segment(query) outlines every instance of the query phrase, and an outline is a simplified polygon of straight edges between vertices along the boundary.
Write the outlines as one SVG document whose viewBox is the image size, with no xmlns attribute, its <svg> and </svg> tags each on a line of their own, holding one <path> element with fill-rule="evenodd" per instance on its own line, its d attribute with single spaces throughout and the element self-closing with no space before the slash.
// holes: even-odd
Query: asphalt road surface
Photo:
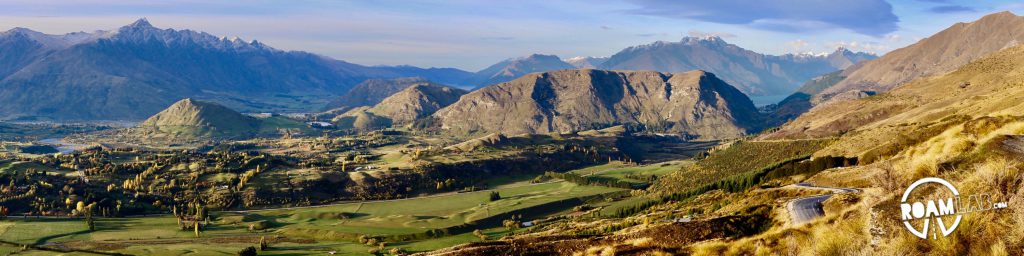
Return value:
<svg viewBox="0 0 1024 256">
<path fill-rule="evenodd" d="M 836 193 L 856 193 L 860 191 L 856 189 L 845 188 L 819 187 L 806 183 L 799 183 L 790 186 L 811 189 L 819 189 L 832 191 L 834 194 L 821 195 L 799 198 L 789 201 L 787 205 L 787 208 L 790 214 L 792 224 L 800 224 L 808 222 L 824 215 L 824 212 L 822 203 Z"/>
</svg>

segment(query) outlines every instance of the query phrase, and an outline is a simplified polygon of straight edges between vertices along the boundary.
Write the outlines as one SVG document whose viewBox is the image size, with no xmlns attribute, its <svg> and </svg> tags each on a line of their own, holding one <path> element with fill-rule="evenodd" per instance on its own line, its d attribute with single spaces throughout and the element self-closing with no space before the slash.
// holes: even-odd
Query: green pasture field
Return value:
<svg viewBox="0 0 1024 256">
<path fill-rule="evenodd" d="M 496 189 L 503 199 L 492 202 L 488 200 L 489 191 L 444 194 L 435 196 L 397 200 L 339 204 L 319 207 L 214 213 L 212 225 L 197 238 L 193 231 L 180 231 L 175 218 L 167 215 L 146 217 L 104 218 L 96 220 L 97 231 L 89 231 L 82 219 L 61 219 L 11 218 L 0 222 L 0 240 L 17 243 L 79 250 L 111 252 L 139 255 L 233 254 L 246 247 L 256 245 L 262 236 L 273 237 L 284 234 L 290 239 L 274 243 L 271 249 L 260 255 L 299 255 L 335 251 L 341 254 L 366 254 L 372 247 L 345 240 L 319 238 L 315 236 L 324 232 L 377 235 L 420 233 L 431 229 L 451 227 L 493 215 L 566 199 L 616 192 L 621 189 L 591 186 L 579 186 L 565 181 L 504 187 Z M 387 248 L 398 247 L 412 251 L 426 251 L 480 240 L 472 234 L 464 233 L 423 240 L 391 243 Z M 19 252 L 19 255 L 52 255 L 54 252 L 31 250 Z M 0 246 L 0 253 L 7 254 L 22 250 L 16 246 Z M 504 230 L 498 227 L 483 230 L 496 239 Z M 249 230 L 250 224 L 264 225 L 261 230 Z M 69 255 L 91 255 L 87 252 L 73 252 Z"/>
</svg>

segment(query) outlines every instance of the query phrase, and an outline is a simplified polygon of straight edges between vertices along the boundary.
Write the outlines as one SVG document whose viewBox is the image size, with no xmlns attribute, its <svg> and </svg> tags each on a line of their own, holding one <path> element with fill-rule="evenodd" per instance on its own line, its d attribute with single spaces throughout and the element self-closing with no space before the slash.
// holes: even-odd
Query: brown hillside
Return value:
<svg viewBox="0 0 1024 256">
<path fill-rule="evenodd" d="M 1005 11 L 985 16 L 972 23 L 958 23 L 934 35 L 909 46 L 895 50 L 881 57 L 850 68 L 843 75 L 848 77 L 822 92 L 816 101 L 827 99 L 844 92 L 857 90 L 864 91 L 885 92 L 917 78 L 944 74 L 952 71 L 972 61 L 990 54 L 1024 42 L 1024 18 Z"/>
<path fill-rule="evenodd" d="M 971 63 L 954 72 L 942 76 L 919 79 L 886 93 L 856 100 L 828 103 L 817 107 L 784 126 L 778 131 L 764 138 L 793 138 L 830 136 L 845 132 L 850 132 L 880 128 L 925 125 L 960 116 L 973 117 L 1007 115 L 1019 115 L 1024 109 L 1024 46 L 1018 46 L 1001 51 Z"/>
<path fill-rule="evenodd" d="M 607 127 L 620 124 L 632 124 L 643 125 L 655 131 L 675 132 L 706 139 L 712 139 L 736 137 L 758 130 L 761 126 L 760 115 L 749 99 L 735 88 L 718 79 L 715 75 L 701 71 L 672 74 L 644 71 L 561 70 L 552 72 L 534 73 L 509 82 L 483 88 L 465 95 L 457 102 L 435 113 L 443 129 L 458 133 L 486 133 L 499 132 L 507 134 L 568 132 Z"/>
<path fill-rule="evenodd" d="M 384 99 L 414 84 L 431 83 L 424 78 L 418 77 L 403 77 L 405 78 L 383 79 L 369 79 L 358 84 L 345 94 L 328 103 L 324 110 L 328 111 L 332 110 L 345 111 L 358 107 L 365 106 L 372 106 L 380 102 Z"/>
<path fill-rule="evenodd" d="M 370 112 L 380 116 L 389 118 L 396 123 L 409 123 L 415 120 L 432 114 L 438 110 L 457 101 L 466 91 L 459 89 L 440 85 L 425 83 L 411 85 L 403 90 L 392 95 L 386 98 L 369 110 Z"/>
</svg>

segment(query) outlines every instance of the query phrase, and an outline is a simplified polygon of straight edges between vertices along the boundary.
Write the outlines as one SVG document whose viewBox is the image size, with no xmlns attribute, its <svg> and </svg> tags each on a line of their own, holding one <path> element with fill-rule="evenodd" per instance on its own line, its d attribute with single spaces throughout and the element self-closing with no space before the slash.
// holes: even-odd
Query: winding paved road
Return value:
<svg viewBox="0 0 1024 256">
<path fill-rule="evenodd" d="M 825 190 L 833 192 L 832 194 L 804 197 L 791 200 L 787 204 L 787 210 L 790 212 L 791 224 L 800 224 L 808 222 L 819 217 L 824 216 L 824 212 L 822 202 L 828 199 L 835 194 L 850 193 L 859 193 L 860 190 L 848 188 L 821 187 L 812 185 L 808 183 L 800 183 L 786 186 L 786 187 Z"/>
</svg>

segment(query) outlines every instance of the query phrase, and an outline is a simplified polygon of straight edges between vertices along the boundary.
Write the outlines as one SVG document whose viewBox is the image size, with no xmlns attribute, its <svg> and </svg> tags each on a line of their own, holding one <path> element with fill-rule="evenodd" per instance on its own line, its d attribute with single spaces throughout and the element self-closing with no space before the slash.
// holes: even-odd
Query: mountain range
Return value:
<svg viewBox="0 0 1024 256">
<path fill-rule="evenodd" d="M 916 79 L 942 75 L 955 70 L 970 62 L 999 51 L 1020 44 L 1024 39 L 1024 17 L 1017 16 L 1009 12 L 1001 12 L 984 16 L 976 21 L 968 23 L 958 23 L 936 34 L 905 47 L 890 52 L 879 58 L 858 63 L 842 71 L 833 73 L 811 80 L 802 88 L 779 104 L 778 110 L 773 115 L 776 120 L 783 122 L 794 118 L 807 111 L 829 111 L 827 110 L 815 110 L 818 106 L 842 101 L 851 100 L 886 92 Z"/>
<path fill-rule="evenodd" d="M 1024 108 L 1020 95 L 1024 95 L 1024 51 L 1024 46 L 1015 46 L 994 53 L 965 65 L 954 71 L 946 74 L 913 80 L 886 92 L 873 97 L 832 102 L 820 105 L 783 126 L 777 131 L 764 137 L 769 138 L 792 138 L 825 137 L 863 130 L 877 130 L 882 132 L 860 135 L 854 137 L 886 136 L 897 136 L 903 133 L 926 132 L 928 127 L 941 125 L 946 122 L 990 116 L 1018 116 Z M 1019 134 L 1019 127 L 1005 133 Z M 878 142 L 886 142 L 880 137 Z"/>
<path fill-rule="evenodd" d="M 694 70 L 705 70 L 719 75 L 721 79 L 751 96 L 785 95 L 791 93 L 803 83 L 817 76 L 847 68 L 859 62 L 876 58 L 873 54 L 854 52 L 841 47 L 829 54 L 788 54 L 779 56 L 760 54 L 729 43 L 719 37 L 686 37 L 678 42 L 670 42 L 660 41 L 645 45 L 628 47 L 609 57 L 575 57 L 563 60 L 553 55 L 542 55 L 538 54 L 506 60 L 493 65 L 477 73 L 476 78 L 468 83 L 481 87 L 511 80 L 532 72 L 540 72 L 579 68 L 587 68 L 609 70 L 649 70 L 667 73 L 684 72 Z"/>
<path fill-rule="evenodd" d="M 803 83 L 811 78 L 848 67 L 854 63 L 875 58 L 873 54 L 857 53 L 841 48 L 829 54 L 789 54 L 776 56 L 757 53 L 726 42 L 721 37 L 711 37 L 685 37 L 679 42 L 667 42 L 661 41 L 650 44 L 626 48 L 602 63 L 598 68 L 609 70 L 653 70 L 661 72 L 683 72 L 691 70 L 703 70 L 720 75 L 723 80 L 749 95 L 761 96 L 770 95 L 783 95 L 791 93 Z"/>
<path fill-rule="evenodd" d="M 841 49 L 829 55 L 765 55 L 742 49 L 716 37 L 698 38 L 688 37 L 679 42 L 661 42 L 628 48 L 608 58 L 580 57 L 563 60 L 556 56 L 538 54 L 506 60 L 474 73 L 452 68 L 421 68 L 410 66 L 364 66 L 301 51 L 282 51 L 254 40 L 220 37 L 198 31 L 155 28 L 144 18 L 115 30 L 49 35 L 19 27 L 0 34 L 0 86 L 0 120 L 139 120 L 147 118 L 180 99 L 187 98 L 215 102 L 242 112 L 310 112 L 324 109 L 369 106 L 405 87 L 377 87 L 381 80 L 416 76 L 440 84 L 483 87 L 509 81 L 531 73 L 592 67 L 611 70 L 652 70 L 669 73 L 701 69 L 717 74 L 720 79 L 751 95 L 790 93 L 803 81 L 874 56 Z M 374 97 L 367 91 L 382 90 Z"/>
<path fill-rule="evenodd" d="M 938 33 L 911 45 L 893 51 L 880 58 L 862 63 L 843 72 L 846 78 L 823 91 L 819 97 L 825 100 L 839 94 L 853 90 L 861 91 L 884 92 L 917 78 L 943 74 L 954 70 L 972 61 L 994 52 L 1014 46 L 1024 41 L 1024 18 L 1005 11 L 988 15 L 974 22 L 968 23 L 958 23 Z"/>
<path fill-rule="evenodd" d="M 534 54 L 524 57 L 508 59 L 492 65 L 476 73 L 471 79 L 469 83 L 477 86 L 477 88 L 509 81 L 530 73 L 551 71 L 576 68 L 576 67 L 561 60 L 558 56 L 553 55 Z"/>
<path fill-rule="evenodd" d="M 197 31 L 154 28 L 145 18 L 113 31 L 81 32 L 62 35 L 49 35 L 22 28 L 11 29 L 0 35 L 0 72 L 0 119 L 55 120 L 136 120 L 146 118 L 181 98 L 194 98 L 215 101 L 243 111 L 308 111 L 316 109 L 328 100 L 349 90 L 353 85 L 370 78 L 386 78 L 424 75 L 435 81 L 462 80 L 460 72 L 447 69 L 422 69 L 408 66 L 394 67 L 371 67 L 354 64 L 306 52 L 277 50 L 259 42 L 224 38 Z"/>
<path fill-rule="evenodd" d="M 565 59 L 563 61 L 577 68 L 582 69 L 596 69 L 602 64 L 610 58 L 606 57 L 587 57 L 579 56 L 577 57 L 573 57 Z"/>
<path fill-rule="evenodd" d="M 433 115 L 443 130 L 458 134 L 481 134 L 498 132 L 507 134 L 565 132 L 579 131 L 625 124 L 642 126 L 652 131 L 673 132 L 700 139 L 732 138 L 762 129 L 762 120 L 754 105 L 746 95 L 709 72 L 699 71 L 672 74 L 649 71 L 610 71 L 583 69 L 532 73 L 509 82 L 486 87 L 466 94 L 456 102 L 438 111 Z"/>
</svg>

